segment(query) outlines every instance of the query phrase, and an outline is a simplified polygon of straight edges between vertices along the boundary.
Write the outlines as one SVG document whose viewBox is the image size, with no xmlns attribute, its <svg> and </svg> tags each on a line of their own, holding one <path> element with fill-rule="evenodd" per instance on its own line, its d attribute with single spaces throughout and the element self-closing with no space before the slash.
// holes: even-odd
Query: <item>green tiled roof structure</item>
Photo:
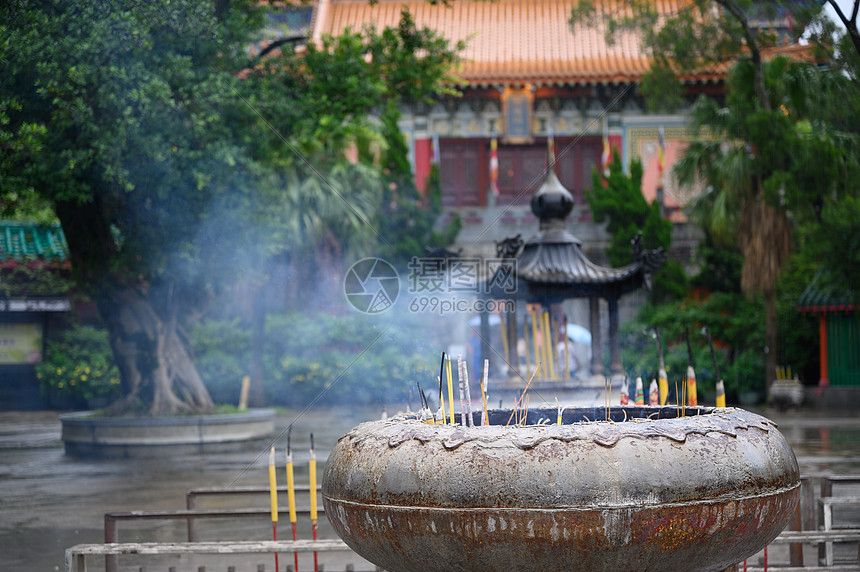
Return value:
<svg viewBox="0 0 860 572">
<path fill-rule="evenodd" d="M 855 301 L 850 292 L 832 283 L 829 274 L 825 271 L 819 271 L 805 289 L 798 300 L 798 310 L 805 312 L 823 312 L 854 311 Z"/>
<path fill-rule="evenodd" d="M 59 224 L 40 224 L 28 222 L 10 221 L 1 220 L 0 225 L 0 264 L 39 262 L 52 263 L 64 263 L 68 261 L 69 253 L 65 237 Z"/>
</svg>

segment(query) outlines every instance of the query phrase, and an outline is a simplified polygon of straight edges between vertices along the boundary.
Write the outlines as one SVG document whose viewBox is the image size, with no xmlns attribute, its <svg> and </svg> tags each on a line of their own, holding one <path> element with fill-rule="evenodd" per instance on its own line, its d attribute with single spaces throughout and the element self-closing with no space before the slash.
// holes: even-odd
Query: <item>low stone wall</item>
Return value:
<svg viewBox="0 0 860 572">
<path fill-rule="evenodd" d="M 257 409 L 242 413 L 148 418 L 107 418 L 93 417 L 91 412 L 79 412 L 61 415 L 62 437 L 67 455 L 97 457 L 154 457 L 173 454 L 213 453 L 244 449 L 250 445 L 264 443 L 274 430 L 274 411 L 269 409 Z"/>
</svg>

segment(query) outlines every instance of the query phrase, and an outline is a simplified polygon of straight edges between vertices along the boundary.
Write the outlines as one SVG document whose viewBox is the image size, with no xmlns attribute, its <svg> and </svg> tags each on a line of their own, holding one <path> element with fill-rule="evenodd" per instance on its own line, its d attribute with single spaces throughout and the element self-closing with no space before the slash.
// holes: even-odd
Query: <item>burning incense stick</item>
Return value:
<svg viewBox="0 0 860 572">
<path fill-rule="evenodd" d="M 716 385 L 716 407 L 726 407 L 725 387 L 724 383 L 721 378 Z"/>
<path fill-rule="evenodd" d="M 271 510 L 271 518 L 273 526 L 273 540 L 277 542 L 277 525 L 278 517 L 277 494 L 277 490 L 275 464 L 275 449 L 273 445 L 270 452 L 268 472 L 269 470 L 269 483 Z M 278 553 L 275 551 L 275 569 L 278 570 Z"/>
<path fill-rule="evenodd" d="M 694 370 L 695 366 L 691 346 L 689 332 L 689 326 L 685 324 L 688 355 L 688 363 L 686 388 L 685 406 L 688 401 L 690 406 L 696 406 L 697 402 L 696 379 Z"/>
<path fill-rule="evenodd" d="M 296 519 L 295 492 L 294 477 L 292 457 L 290 444 L 291 440 L 291 432 L 292 426 L 289 426 L 287 437 L 286 461 L 287 483 L 288 493 L 289 515 L 292 528 L 293 541 L 297 541 L 296 528 Z M 295 567 L 294 570 L 298 572 L 298 553 L 294 552 Z"/>
<path fill-rule="evenodd" d="M 438 378 L 439 388 L 439 410 L 441 413 L 441 424 L 445 424 L 445 407 L 443 386 L 445 378 L 444 376 L 445 366 L 445 352 L 441 353 L 440 373 Z"/>
<path fill-rule="evenodd" d="M 636 377 L 635 394 L 635 405 L 644 405 L 644 389 L 642 380 L 641 376 Z"/>
<path fill-rule="evenodd" d="M 463 374 L 463 382 L 465 389 L 465 398 L 467 421 L 467 426 L 474 426 L 474 420 L 472 410 L 470 391 L 470 387 L 467 364 L 464 360 L 462 364 Z"/>
<path fill-rule="evenodd" d="M 551 317 L 549 310 L 545 310 L 543 316 L 546 333 L 546 340 L 545 347 L 546 357 L 549 369 L 549 379 L 556 379 L 555 371 L 554 346 L 555 348 Z"/>
<path fill-rule="evenodd" d="M 466 418 L 465 395 L 465 390 L 463 380 L 463 365 L 462 356 L 458 354 L 457 358 L 458 368 L 458 382 L 460 406 L 461 422 L 461 426 L 467 426 Z"/>
<path fill-rule="evenodd" d="M 570 366 L 569 341 L 567 332 L 568 326 L 566 313 L 563 319 L 563 331 L 564 353 L 564 379 L 569 381 L 570 377 Z"/>
<path fill-rule="evenodd" d="M 521 402 L 537 372 L 540 367 L 540 362 L 538 362 L 538 368 L 533 372 L 531 377 L 528 382 L 524 391 L 517 402 L 515 402 L 514 409 L 506 425 L 509 425 L 515 414 L 516 413 L 519 402 Z"/>
<path fill-rule="evenodd" d="M 714 366 L 716 383 L 716 390 L 717 394 L 716 399 L 716 407 L 725 407 L 725 389 L 723 381 L 721 378 L 718 364 L 711 335 L 709 328 L 705 327 L 704 329 L 707 337 Z"/>
<path fill-rule="evenodd" d="M 658 374 L 659 404 L 664 406 L 668 401 L 668 393 L 669 389 L 668 384 L 668 378 L 665 367 L 662 345 L 659 330 L 656 326 L 654 329 L 658 350 L 659 365 Z"/>
<path fill-rule="evenodd" d="M 538 341 L 538 327 L 536 313 L 533 307 L 529 309 L 532 320 L 532 328 L 534 351 L 536 367 L 535 368 L 535 372 L 541 371 L 541 360 Z M 543 374 L 540 375 L 543 377 Z"/>
<path fill-rule="evenodd" d="M 446 369 L 448 389 L 448 399 L 450 411 L 450 424 L 453 425 L 455 424 L 454 410 L 454 399 L 453 384 L 451 366 L 452 368 L 450 356 L 446 356 L 447 358 L 447 365 Z"/>
<path fill-rule="evenodd" d="M 310 433 L 309 468 L 310 500 L 310 516 L 312 523 L 312 527 L 313 541 L 317 540 L 318 519 L 317 500 L 316 458 L 315 458 L 313 433 Z M 314 551 L 314 572 L 318 572 L 318 560 L 317 551 Z"/>
<path fill-rule="evenodd" d="M 487 403 L 487 389 L 489 366 L 489 360 L 485 358 L 484 363 L 483 377 L 481 380 L 481 386 L 483 409 L 481 421 L 482 425 L 489 425 Z"/>
<path fill-rule="evenodd" d="M 531 370 L 531 353 L 529 340 L 528 327 L 528 322 L 524 317 L 523 324 L 523 337 L 525 350 L 526 368 L 527 375 Z"/>
</svg>

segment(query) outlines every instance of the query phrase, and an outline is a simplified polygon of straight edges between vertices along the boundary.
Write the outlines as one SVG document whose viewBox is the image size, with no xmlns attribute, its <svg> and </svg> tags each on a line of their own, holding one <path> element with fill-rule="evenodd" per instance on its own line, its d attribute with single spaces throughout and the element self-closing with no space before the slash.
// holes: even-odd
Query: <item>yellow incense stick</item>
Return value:
<svg viewBox="0 0 860 572">
<path fill-rule="evenodd" d="M 286 466 L 288 495 L 289 513 L 290 523 L 296 523 L 297 519 L 296 517 L 295 496 L 294 474 L 293 469 L 292 456 L 288 449 Z"/>
<path fill-rule="evenodd" d="M 532 320 L 532 329 L 535 360 L 535 374 L 541 370 L 541 359 L 539 350 L 538 339 L 538 326 L 536 314 L 535 309 L 531 307 L 530 312 Z M 540 377 L 543 377 L 542 373 Z"/>
<path fill-rule="evenodd" d="M 542 310 L 542 311 L 538 318 L 540 322 L 541 336 L 541 355 L 543 366 L 541 372 L 544 380 L 552 378 L 550 372 L 551 365 L 549 362 L 549 356 L 547 351 L 548 347 L 548 338 L 546 324 L 546 312 Z"/>
<path fill-rule="evenodd" d="M 664 368 L 660 368 L 658 372 L 659 403 L 661 405 L 666 405 L 668 397 L 668 379 L 667 374 Z"/>
<path fill-rule="evenodd" d="M 504 359 L 508 361 L 510 354 L 509 349 L 509 345 L 507 332 L 506 323 L 503 313 L 499 312 L 500 322 L 501 336 L 503 347 L 504 355 Z"/>
<path fill-rule="evenodd" d="M 531 370 L 531 353 L 529 341 L 528 329 L 528 325 L 527 320 L 524 319 L 523 335 L 525 351 L 526 367 L 526 374 L 529 374 Z"/>
<path fill-rule="evenodd" d="M 447 373 L 448 395 L 448 401 L 450 409 L 450 424 L 454 426 L 454 401 L 453 382 L 451 368 L 451 363 L 450 356 L 447 356 L 447 365 L 446 369 Z"/>
<path fill-rule="evenodd" d="M 313 446 L 310 450 L 309 471 L 310 497 L 310 517 L 312 522 L 316 522 L 318 518 L 317 503 L 317 491 L 316 468 L 316 461 Z"/>
<path fill-rule="evenodd" d="M 269 484 L 270 492 L 271 514 L 271 519 L 274 524 L 278 521 L 277 490 L 275 466 L 275 449 L 273 446 L 270 451 L 269 464 Z"/>
<path fill-rule="evenodd" d="M 554 334 L 551 325 L 551 317 L 549 311 L 544 311 L 544 319 L 546 331 L 546 356 L 549 367 L 549 379 L 556 379 L 555 368 L 555 351 Z"/>
</svg>

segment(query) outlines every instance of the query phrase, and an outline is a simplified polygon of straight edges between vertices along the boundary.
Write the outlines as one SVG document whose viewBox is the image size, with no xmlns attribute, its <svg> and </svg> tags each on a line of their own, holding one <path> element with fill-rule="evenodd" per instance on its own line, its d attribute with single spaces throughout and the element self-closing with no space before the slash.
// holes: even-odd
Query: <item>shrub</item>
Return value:
<svg viewBox="0 0 860 572">
<path fill-rule="evenodd" d="M 87 402 L 100 398 L 109 401 L 119 398 L 121 394 L 120 375 L 115 363 L 106 330 L 88 325 L 76 325 L 52 338 L 46 339 L 45 360 L 35 367 L 42 391 L 48 396 L 69 399 L 77 406 L 86 406 Z"/>
</svg>

